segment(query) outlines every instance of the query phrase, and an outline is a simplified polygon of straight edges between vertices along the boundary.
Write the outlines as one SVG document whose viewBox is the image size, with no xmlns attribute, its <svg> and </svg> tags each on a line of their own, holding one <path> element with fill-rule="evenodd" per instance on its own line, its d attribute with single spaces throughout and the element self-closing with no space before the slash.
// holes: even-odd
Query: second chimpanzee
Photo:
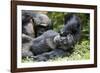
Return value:
<svg viewBox="0 0 100 73">
<path fill-rule="evenodd" d="M 29 51 L 32 39 L 33 39 L 38 36 L 39 36 L 46 31 L 53 28 L 52 27 L 51 21 L 47 15 L 45 14 L 40 13 L 31 11 L 32 10 L 22 10 L 22 55 L 23 57 L 28 56 L 32 56 L 32 53 Z"/>
</svg>

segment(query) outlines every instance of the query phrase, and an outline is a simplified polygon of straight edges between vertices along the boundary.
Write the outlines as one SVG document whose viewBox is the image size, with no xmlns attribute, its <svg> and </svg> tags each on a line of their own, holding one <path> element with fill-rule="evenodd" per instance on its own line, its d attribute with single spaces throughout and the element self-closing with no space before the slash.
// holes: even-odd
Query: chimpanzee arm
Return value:
<svg viewBox="0 0 100 73">
<path fill-rule="evenodd" d="M 33 56 L 32 52 L 30 51 L 30 47 L 32 44 L 32 40 L 35 39 L 27 35 L 23 34 L 22 35 L 22 50 L 21 54 L 22 52 L 22 57 L 29 57 Z"/>
<path fill-rule="evenodd" d="M 22 34 L 22 43 L 26 43 L 25 42 L 27 43 L 33 40 L 33 38 L 25 34 Z"/>
</svg>

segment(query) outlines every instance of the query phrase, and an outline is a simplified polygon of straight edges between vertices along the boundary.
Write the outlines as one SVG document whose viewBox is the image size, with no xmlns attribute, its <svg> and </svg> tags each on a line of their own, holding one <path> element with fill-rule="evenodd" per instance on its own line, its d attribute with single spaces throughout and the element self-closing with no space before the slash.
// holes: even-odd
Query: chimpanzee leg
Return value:
<svg viewBox="0 0 100 73">
<path fill-rule="evenodd" d="M 33 56 L 33 59 L 37 61 L 47 61 L 49 59 L 53 59 L 57 57 L 61 57 L 65 55 L 66 55 L 66 51 L 65 51 L 61 49 L 55 49 L 49 52 L 44 53 L 36 56 Z"/>
</svg>

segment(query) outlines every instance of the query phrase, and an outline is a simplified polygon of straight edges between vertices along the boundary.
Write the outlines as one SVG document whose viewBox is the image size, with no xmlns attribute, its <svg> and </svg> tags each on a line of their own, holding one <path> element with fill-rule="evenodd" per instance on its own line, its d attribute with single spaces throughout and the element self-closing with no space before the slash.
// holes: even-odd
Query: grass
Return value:
<svg viewBox="0 0 100 73">
<path fill-rule="evenodd" d="M 68 56 L 60 57 L 53 59 L 48 60 L 47 62 L 51 62 L 60 61 L 68 61 L 81 60 L 86 60 L 90 59 L 90 49 L 89 45 L 90 45 L 88 40 L 84 40 L 82 41 L 77 43 L 74 48 L 73 52 Z M 22 58 L 22 63 L 26 63 L 33 62 L 33 63 L 37 61 L 33 61 L 32 58 L 24 58 L 23 60 Z"/>
</svg>

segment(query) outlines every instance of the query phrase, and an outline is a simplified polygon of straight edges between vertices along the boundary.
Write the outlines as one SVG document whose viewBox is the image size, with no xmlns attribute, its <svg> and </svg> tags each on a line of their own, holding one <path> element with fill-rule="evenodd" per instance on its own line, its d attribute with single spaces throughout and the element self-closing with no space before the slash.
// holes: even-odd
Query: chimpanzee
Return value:
<svg viewBox="0 0 100 73">
<path fill-rule="evenodd" d="M 31 42 L 35 37 L 39 36 L 46 31 L 53 28 L 52 27 L 51 21 L 47 15 L 46 14 L 38 13 L 28 10 L 22 10 L 22 56 L 24 57 L 28 56 L 32 56 L 32 54 L 29 49 L 30 49 Z"/>
<path fill-rule="evenodd" d="M 72 48 L 79 39 L 80 37 L 81 27 L 80 18 L 77 16 L 73 14 L 72 14 L 68 16 L 65 16 L 65 20 L 63 28 L 60 30 L 60 33 L 56 32 L 52 30 L 49 30 L 45 32 L 40 36 L 36 38 L 32 41 L 32 44 L 30 50 L 33 54 L 33 56 L 34 60 L 41 61 L 45 61 L 51 58 L 52 58 L 65 55 L 66 53 L 67 55 L 68 50 Z"/>
<path fill-rule="evenodd" d="M 52 29 L 52 26 L 51 21 L 47 15 L 46 14 L 38 13 L 27 10 L 22 10 L 22 33 L 23 33 L 32 37 L 36 37 L 40 35 L 46 31 L 47 30 Z"/>
</svg>

